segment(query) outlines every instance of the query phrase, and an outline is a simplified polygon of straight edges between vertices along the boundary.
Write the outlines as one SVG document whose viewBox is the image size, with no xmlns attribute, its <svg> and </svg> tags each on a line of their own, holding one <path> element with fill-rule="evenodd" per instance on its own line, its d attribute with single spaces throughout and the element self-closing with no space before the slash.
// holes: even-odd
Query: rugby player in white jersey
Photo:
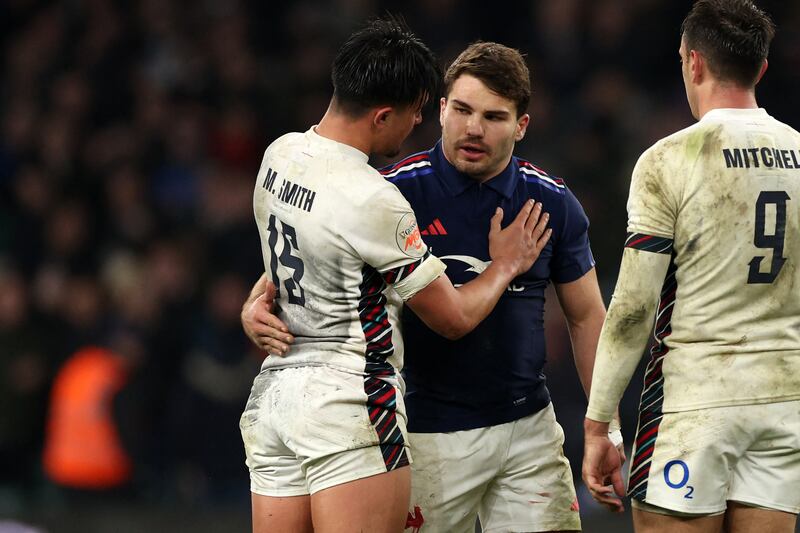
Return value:
<svg viewBox="0 0 800 533">
<path fill-rule="evenodd" d="M 402 339 L 392 331 L 392 321 L 397 309 L 388 303 L 383 290 L 389 285 L 433 330 L 453 339 L 471 330 L 488 314 L 514 277 L 529 269 L 549 237 L 547 217 L 533 201 L 526 202 L 512 223 L 501 230 L 502 210 L 498 209 L 488 230 L 492 263 L 482 275 L 456 290 L 445 275 L 443 263 L 429 253 L 421 239 L 414 212 L 398 190 L 367 163 L 369 153 L 395 155 L 406 136 L 421 119 L 421 106 L 435 92 L 441 76 L 431 52 L 402 23 L 379 19 L 347 39 L 333 63 L 334 96 L 321 122 L 306 132 L 286 134 L 267 147 L 254 189 L 254 211 L 261 237 L 266 275 L 278 289 L 275 301 L 278 317 L 292 330 L 295 340 L 293 352 L 282 358 L 267 358 L 256 378 L 240 424 L 250 473 L 254 532 L 401 532 L 405 526 L 410 487 L 408 443 L 398 367 L 402 366 Z"/>
<path fill-rule="evenodd" d="M 636 532 L 793 532 L 800 505 L 800 259 L 800 133 L 769 116 L 756 102 L 755 87 L 767 68 L 767 54 L 775 28 L 767 15 L 748 0 L 698 0 L 684 21 L 679 52 L 688 103 L 699 122 L 656 143 L 641 156 L 633 172 L 628 203 L 628 233 L 619 278 L 599 343 L 586 418 L 583 477 L 596 500 L 621 511 L 624 490 L 617 453 L 606 436 L 607 424 L 646 346 L 655 315 L 654 344 L 646 371 L 628 487 Z"/>
<path fill-rule="evenodd" d="M 545 287 L 553 282 L 569 326 L 578 373 L 587 392 L 599 333 L 605 314 L 588 239 L 589 220 L 563 180 L 513 155 L 515 145 L 524 135 L 530 118 L 526 111 L 531 94 L 530 73 L 520 52 L 494 42 L 477 42 L 468 46 L 449 66 L 444 78 L 445 95 L 440 101 L 441 141 L 429 150 L 409 156 L 381 171 L 401 192 L 425 226 L 422 236 L 449 265 L 446 274 L 454 284 L 469 283 L 489 262 L 488 241 L 473 230 L 488 224 L 497 206 L 514 213 L 530 198 L 538 199 L 550 216 L 551 239 L 529 271 L 516 278 L 483 323 L 459 340 L 444 339 L 407 310 L 403 311 L 404 369 L 409 436 L 414 457 L 412 468 L 412 498 L 406 529 L 415 533 L 472 533 L 479 517 L 482 531 L 580 531 L 579 511 L 569 464 L 562 451 L 563 431 L 557 423 L 542 370 L 546 355 L 543 322 Z M 257 298 L 275 289 L 262 276 L 243 309 L 242 326 L 256 345 L 274 354 L 285 354 L 292 341 L 284 323 L 268 312 L 270 297 Z"/>
</svg>

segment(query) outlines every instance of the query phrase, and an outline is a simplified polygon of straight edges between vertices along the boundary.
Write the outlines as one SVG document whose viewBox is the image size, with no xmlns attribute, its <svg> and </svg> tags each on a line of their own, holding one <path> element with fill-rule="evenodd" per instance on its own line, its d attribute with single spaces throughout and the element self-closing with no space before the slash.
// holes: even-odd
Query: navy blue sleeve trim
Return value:
<svg viewBox="0 0 800 533">
<path fill-rule="evenodd" d="M 641 233 L 632 233 L 628 232 L 626 240 L 625 247 L 656 253 L 667 254 L 671 254 L 673 247 L 673 239 L 649 235 Z"/>
<path fill-rule="evenodd" d="M 394 284 L 408 277 L 420 265 L 430 256 L 430 252 L 427 250 L 423 257 L 411 263 L 382 272 L 382 277 L 387 284 Z"/>
</svg>

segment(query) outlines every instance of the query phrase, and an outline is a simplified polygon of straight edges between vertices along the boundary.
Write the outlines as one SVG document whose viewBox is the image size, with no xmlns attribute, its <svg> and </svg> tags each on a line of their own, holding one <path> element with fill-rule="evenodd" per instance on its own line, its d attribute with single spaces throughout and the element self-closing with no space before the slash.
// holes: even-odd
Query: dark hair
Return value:
<svg viewBox="0 0 800 533">
<path fill-rule="evenodd" d="M 332 80 L 334 88 L 334 101 L 338 109 L 352 116 L 359 116 L 371 108 L 380 105 L 403 107 L 423 103 L 426 98 L 435 97 L 438 93 L 441 80 L 441 71 L 433 54 L 427 46 L 411 32 L 402 19 L 389 16 L 371 21 L 362 29 L 351 35 L 338 52 L 332 66 Z"/>
<path fill-rule="evenodd" d="M 752 87 L 755 83 L 769 51 L 769 46 L 775 32 L 775 27 L 769 16 L 749 0 L 697 0 L 682 24 L 681 32 L 688 49 L 693 49 L 703 54 L 713 75 L 722 81 L 729 81 L 744 87 Z"/>
<path fill-rule="evenodd" d="M 463 74 L 469 74 L 480 80 L 490 89 L 502 97 L 510 99 L 515 103 L 518 117 L 526 112 L 530 99 L 531 91 L 530 73 L 523 57 L 519 51 L 494 42 L 485 42 L 479 41 L 469 45 L 453 62 L 446 71 L 444 79 L 446 94 L 450 92 L 455 81 Z"/>
</svg>

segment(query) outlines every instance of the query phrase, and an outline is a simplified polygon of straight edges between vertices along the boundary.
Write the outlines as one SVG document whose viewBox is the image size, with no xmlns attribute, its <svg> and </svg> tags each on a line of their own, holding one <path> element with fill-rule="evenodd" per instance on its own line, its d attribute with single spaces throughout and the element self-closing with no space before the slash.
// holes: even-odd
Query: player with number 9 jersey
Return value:
<svg viewBox="0 0 800 533">
<path fill-rule="evenodd" d="M 611 395 L 593 389 L 586 418 L 609 419 L 638 359 L 621 362 L 613 358 L 644 344 L 642 322 L 651 314 L 645 302 L 658 300 L 650 359 L 646 368 L 628 489 L 636 509 L 653 513 L 723 513 L 727 499 L 794 513 L 798 512 L 798 498 L 785 490 L 800 473 L 792 464 L 800 444 L 796 430 L 775 431 L 776 420 L 797 420 L 800 395 L 800 272 L 797 267 L 800 256 L 800 133 L 769 116 L 764 109 L 710 109 L 696 124 L 659 141 L 641 156 L 633 172 L 628 203 L 628 233 L 622 270 L 598 347 L 598 354 L 610 354 L 596 366 L 592 383 L 603 383 Z M 642 272 L 666 271 L 658 299 L 651 279 Z M 788 451 L 783 464 L 765 450 L 774 447 Z M 743 458 L 734 470 L 726 458 Z M 762 435 L 771 435 L 771 444 L 759 442 Z"/>
<path fill-rule="evenodd" d="M 644 152 L 633 170 L 628 206 L 628 232 L 619 277 L 600 338 L 584 429 L 584 479 L 595 500 L 620 510 L 622 505 L 604 486 L 610 479 L 617 497 L 624 495 L 619 464 L 610 459 L 604 430 L 640 358 L 651 330 L 653 341 L 645 374 L 628 483 L 636 531 L 668 531 L 673 529 L 750 531 L 755 523 L 765 531 L 793 531 L 800 504 L 800 304 L 797 291 L 800 286 L 800 134 L 758 106 L 754 89 L 767 70 L 769 46 L 775 31 L 770 17 L 749 0 L 697 0 L 682 23 L 679 56 L 687 101 L 697 123 L 663 139 Z"/>
<path fill-rule="evenodd" d="M 666 138 L 644 152 L 634 170 L 628 203 L 628 248 L 671 255 L 672 259 L 662 291 L 654 332 L 659 345 L 647 373 L 648 385 L 663 386 L 663 412 L 671 412 L 710 407 L 767 403 L 800 398 L 800 271 L 797 267 L 800 257 L 800 134 L 760 109 L 714 109 L 705 114 L 697 124 Z"/>
</svg>

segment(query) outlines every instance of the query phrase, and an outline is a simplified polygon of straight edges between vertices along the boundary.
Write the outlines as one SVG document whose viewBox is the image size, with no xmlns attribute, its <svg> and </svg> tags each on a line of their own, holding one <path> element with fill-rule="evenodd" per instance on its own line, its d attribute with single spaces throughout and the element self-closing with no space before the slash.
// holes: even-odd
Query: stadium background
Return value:
<svg viewBox="0 0 800 533">
<path fill-rule="evenodd" d="M 304 130 L 321 117 L 330 95 L 329 66 L 338 44 L 370 15 L 400 13 L 446 64 L 470 41 L 496 40 L 524 51 L 533 73 L 532 123 L 516 152 L 564 179 L 582 202 L 592 222 L 590 233 L 605 301 L 613 290 L 625 232 L 625 204 L 629 175 L 638 154 L 657 139 L 692 123 L 682 87 L 678 57 L 679 24 L 692 2 L 684 0 L 569 0 L 465 3 L 452 0 L 219 1 L 5 0 L 0 6 L 0 468 L 0 531 L 12 531 L 14 519 L 50 532 L 244 531 L 249 529 L 248 483 L 237 423 L 260 359 L 239 329 L 238 312 L 249 287 L 263 268 L 251 206 L 253 181 L 264 147 L 282 132 Z M 135 468 L 131 485 L 122 490 L 66 491 L 43 474 L 42 453 L 53 378 L 71 354 L 88 345 L 108 346 L 130 363 L 133 374 L 114 401 L 113 416 Z M 800 128 L 800 2 L 760 1 L 779 25 L 768 72 L 758 91 L 759 103 L 780 120 Z M 567 437 L 566 449 L 579 480 L 584 399 L 576 378 L 563 319 L 551 292 L 547 313 L 549 386 Z M 630 516 L 614 517 L 595 507 L 580 486 L 585 531 L 629 531 Z M 429 147 L 438 137 L 437 113 L 428 107 L 424 121 L 405 145 L 406 154 Z M 625 435 L 631 440 L 638 391 L 632 386 L 623 405 Z"/>
</svg>

